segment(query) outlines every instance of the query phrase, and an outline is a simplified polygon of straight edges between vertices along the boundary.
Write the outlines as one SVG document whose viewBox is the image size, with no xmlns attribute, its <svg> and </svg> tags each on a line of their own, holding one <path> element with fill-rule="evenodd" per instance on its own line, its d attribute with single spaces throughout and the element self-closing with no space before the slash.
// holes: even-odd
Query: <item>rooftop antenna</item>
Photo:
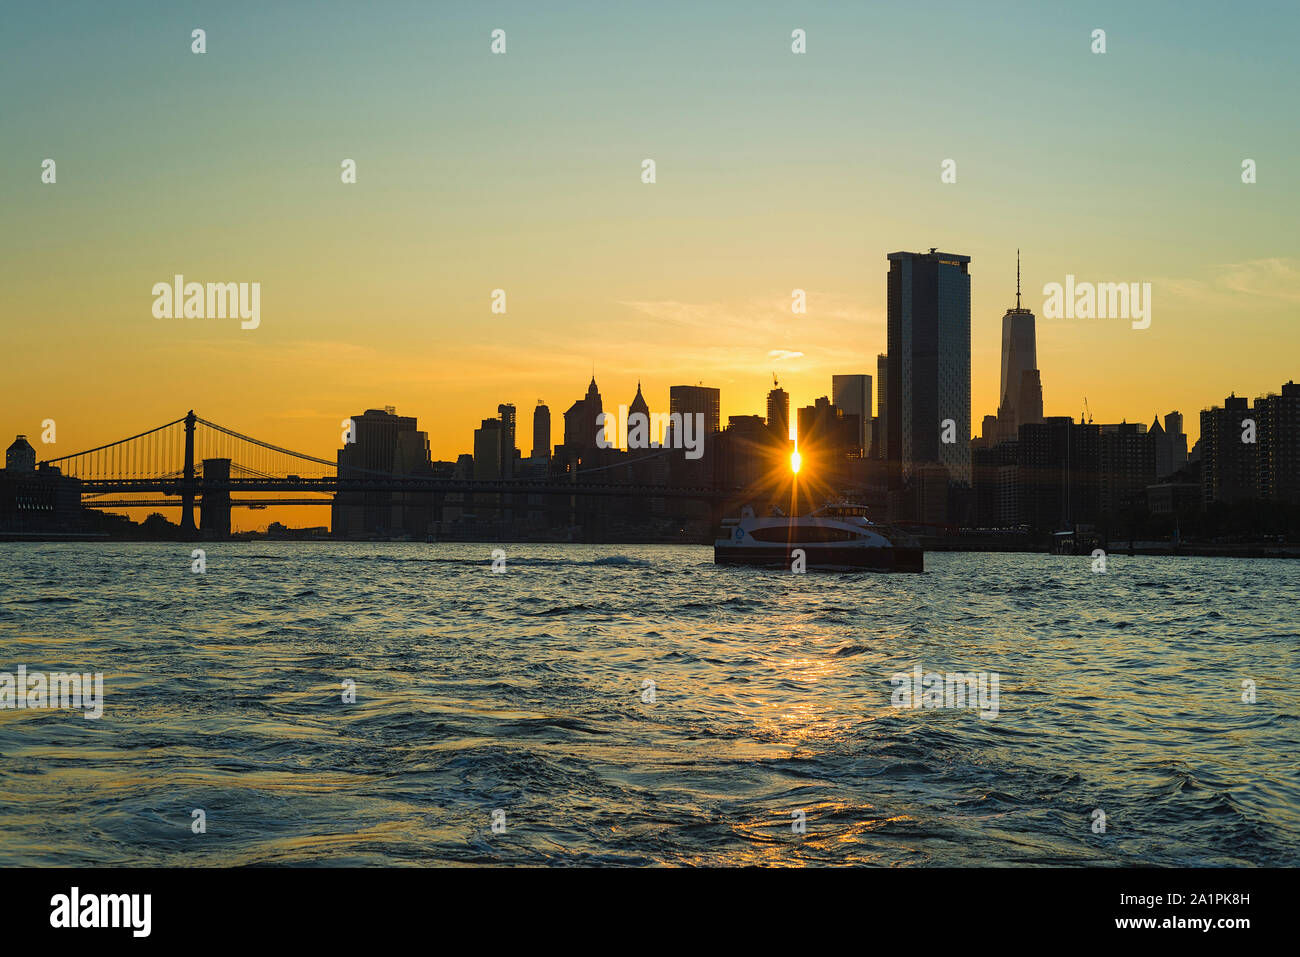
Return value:
<svg viewBox="0 0 1300 957">
<path fill-rule="evenodd" d="M 1017 248 L 1017 310 L 1021 309 L 1020 269 L 1020 250 Z"/>
</svg>

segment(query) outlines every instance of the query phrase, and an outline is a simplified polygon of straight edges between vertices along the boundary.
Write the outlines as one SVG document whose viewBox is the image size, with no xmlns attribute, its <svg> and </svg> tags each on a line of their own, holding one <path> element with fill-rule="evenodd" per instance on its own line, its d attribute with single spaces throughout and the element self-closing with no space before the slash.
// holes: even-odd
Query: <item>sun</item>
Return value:
<svg viewBox="0 0 1300 957">
<path fill-rule="evenodd" d="M 790 465 L 792 473 L 797 474 L 800 470 L 802 462 L 802 457 L 798 451 L 794 451 L 791 456 L 790 461 Z"/>
</svg>

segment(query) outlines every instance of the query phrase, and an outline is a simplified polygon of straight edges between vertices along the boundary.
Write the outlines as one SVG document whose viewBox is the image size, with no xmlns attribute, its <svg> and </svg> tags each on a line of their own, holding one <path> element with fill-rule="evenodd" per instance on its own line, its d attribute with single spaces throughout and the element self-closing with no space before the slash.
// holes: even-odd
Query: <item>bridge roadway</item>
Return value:
<svg viewBox="0 0 1300 957">
<path fill-rule="evenodd" d="M 537 495 L 672 498 L 718 501 L 746 492 L 741 488 L 641 485 L 609 483 L 574 483 L 528 480 L 460 480 L 410 476 L 398 476 L 386 478 L 338 479 L 331 477 L 306 478 L 291 476 L 282 478 L 252 478 L 234 477 L 216 482 L 204 482 L 200 477 L 189 483 L 173 478 L 136 479 L 126 478 L 81 480 L 82 496 L 116 493 L 151 493 L 169 496 L 215 494 L 277 492 L 355 493 L 370 492 L 413 492 L 443 494 L 532 494 Z"/>
</svg>

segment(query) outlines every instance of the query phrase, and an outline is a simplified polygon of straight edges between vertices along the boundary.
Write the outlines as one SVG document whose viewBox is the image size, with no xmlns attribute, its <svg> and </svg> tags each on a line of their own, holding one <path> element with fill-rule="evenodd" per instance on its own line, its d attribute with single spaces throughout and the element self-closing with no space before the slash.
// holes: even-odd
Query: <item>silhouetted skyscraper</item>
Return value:
<svg viewBox="0 0 1300 957">
<path fill-rule="evenodd" d="M 1291 380 L 1281 387 L 1281 392 L 1255 398 L 1254 409 L 1257 426 L 1257 455 L 1258 497 L 1262 500 L 1300 506 L 1300 386 Z"/>
<path fill-rule="evenodd" d="M 774 388 L 767 394 L 767 427 L 781 440 L 789 440 L 790 413 L 790 395 L 774 381 Z"/>
<path fill-rule="evenodd" d="M 1021 307 L 1018 267 L 1017 282 L 1017 306 L 1007 310 L 1002 321 L 1001 371 L 999 402 L 1009 401 L 1014 405 L 1019 399 L 1019 387 L 1024 371 L 1037 369 L 1036 356 L 1035 318 L 1033 312 Z"/>
<path fill-rule="evenodd" d="M 1097 521 L 1100 498 L 1101 425 L 1074 424 L 1069 417 L 1052 416 L 1039 423 L 1028 423 L 1020 427 L 1017 442 L 1000 445 L 989 451 L 999 461 L 1008 461 L 1013 449 L 1019 472 L 1018 503 L 1019 518 L 1012 522 L 1004 512 L 1004 524 L 1025 524 L 1039 534 L 1072 529 L 1079 524 L 1092 524 Z"/>
<path fill-rule="evenodd" d="M 868 455 L 871 445 L 871 410 L 872 376 L 864 374 L 843 374 L 832 376 L 832 401 L 846 416 L 855 414 L 858 418 L 857 444 L 861 455 Z"/>
<path fill-rule="evenodd" d="M 544 460 L 549 459 L 551 451 L 551 425 L 549 408 L 539 399 L 533 416 L 533 441 L 531 457 L 538 460 Z"/>
<path fill-rule="evenodd" d="M 1244 397 L 1231 396 L 1225 400 L 1224 408 L 1213 407 L 1201 411 L 1201 437 L 1198 444 L 1201 450 L 1203 502 L 1236 502 L 1253 499 L 1269 502 L 1300 504 L 1300 385 L 1289 381 L 1276 393 L 1256 398 L 1252 410 Z"/>
<path fill-rule="evenodd" d="M 503 474 L 501 458 L 502 444 L 502 421 L 496 418 L 482 419 L 481 427 L 474 432 L 474 480 L 491 480 L 501 478 Z"/>
<path fill-rule="evenodd" d="M 603 402 L 593 375 L 585 396 L 573 404 L 564 416 L 564 445 L 572 449 L 597 449 L 598 420 L 603 411 Z"/>
<path fill-rule="evenodd" d="M 703 416 L 703 436 L 707 444 L 711 435 L 720 431 L 720 390 L 716 388 L 700 386 L 679 385 L 670 387 L 670 414 L 692 415 L 699 414 Z M 665 438 L 671 444 L 677 444 L 671 435 Z M 670 420 L 669 433 L 673 427 Z"/>
<path fill-rule="evenodd" d="M 1156 415 L 1151 426 L 1146 433 L 1151 443 L 1154 453 L 1154 469 L 1156 478 L 1164 478 L 1174 472 L 1178 466 L 1173 465 L 1174 455 L 1174 444 L 1166 428 L 1162 427 L 1158 416 Z"/>
<path fill-rule="evenodd" d="M 998 402 L 998 424 L 997 441 L 1015 440 L 1021 425 L 1041 422 L 1043 418 L 1043 405 L 1041 380 L 1036 361 L 1036 342 L 1035 317 L 1032 311 L 1021 307 L 1019 252 L 1017 258 L 1017 303 L 1015 308 L 1006 310 L 1002 322 L 1001 375 Z"/>
<path fill-rule="evenodd" d="M 630 449 L 635 442 L 640 442 L 642 437 L 635 435 L 637 428 L 631 416 L 638 415 L 644 416 L 644 435 L 645 443 L 638 448 L 648 448 L 651 441 L 657 442 L 660 436 L 652 435 L 650 411 L 647 403 L 642 394 L 640 382 L 638 381 L 636 394 L 628 408 L 628 443 Z"/>
<path fill-rule="evenodd" d="M 1112 517 L 1122 516 L 1131 509 L 1144 507 L 1146 499 L 1145 488 L 1156 481 L 1155 451 L 1153 441 L 1144 424 L 1123 422 L 1118 424 L 1100 424 L 1100 458 L 1099 467 L 1100 479 L 1099 506 L 1101 514 Z"/>
<path fill-rule="evenodd" d="M 704 417 L 704 434 L 717 433 L 720 429 L 720 389 L 701 386 L 680 385 L 670 387 L 670 413 L 692 414 L 701 413 Z"/>
<path fill-rule="evenodd" d="M 874 457 L 882 460 L 886 458 L 888 417 L 887 412 L 888 382 L 888 354 L 878 354 L 877 363 L 876 391 L 877 395 L 877 418 L 880 431 L 873 436 L 875 447 Z"/>
<path fill-rule="evenodd" d="M 427 434 L 418 430 L 416 417 L 398 416 L 392 406 L 381 410 L 372 409 L 351 419 L 352 440 L 336 453 L 339 479 L 362 479 L 376 476 L 422 474 L 429 466 Z M 403 506 L 406 498 L 391 491 L 343 491 L 334 497 L 331 519 L 332 534 L 339 537 L 387 534 L 400 530 L 423 535 L 423 528 L 403 528 Z"/>
<path fill-rule="evenodd" d="M 1164 430 L 1170 443 L 1172 472 L 1182 468 L 1187 462 L 1188 454 L 1187 437 L 1184 431 L 1182 413 L 1175 411 L 1164 416 Z"/>
<path fill-rule="evenodd" d="M 1225 399 L 1224 408 L 1213 407 L 1201 411 L 1202 478 L 1203 500 L 1207 505 L 1215 501 L 1232 503 L 1256 497 L 1258 485 L 1257 460 L 1257 443 L 1243 442 L 1243 436 L 1248 434 L 1247 420 L 1252 418 L 1246 398 L 1232 395 Z"/>
<path fill-rule="evenodd" d="M 855 450 L 859 427 L 856 415 L 846 415 L 844 411 L 825 395 L 815 400 L 813 405 L 799 408 L 797 415 L 797 439 L 801 451 L 806 457 L 815 446 L 827 455 L 840 456 L 850 454 Z"/>
<path fill-rule="evenodd" d="M 888 255 L 890 266 L 888 281 L 887 453 L 894 481 L 909 482 L 915 469 L 925 463 L 945 466 L 951 483 L 970 483 L 970 257 L 931 250 L 927 253 L 894 252 Z"/>
<path fill-rule="evenodd" d="M 501 474 L 502 478 L 510 478 L 514 476 L 514 466 L 516 455 L 516 407 L 512 404 L 499 404 L 498 411 L 501 423 L 501 448 L 500 452 Z"/>
</svg>

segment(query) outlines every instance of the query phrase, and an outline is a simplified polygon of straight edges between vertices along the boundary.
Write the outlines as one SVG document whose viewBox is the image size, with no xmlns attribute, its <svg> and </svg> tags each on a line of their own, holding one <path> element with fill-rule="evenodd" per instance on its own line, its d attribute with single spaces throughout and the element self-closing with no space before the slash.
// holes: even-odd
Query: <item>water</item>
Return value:
<svg viewBox="0 0 1300 957">
<path fill-rule="evenodd" d="M 1300 694 L 1296 691 L 1300 562 L 1112 556 L 1107 574 L 1091 573 L 1091 559 L 1021 554 L 929 554 L 926 575 L 809 575 L 713 566 L 707 547 L 507 545 L 507 572 L 490 573 L 490 544 L 255 543 L 207 545 L 207 574 L 192 574 L 188 545 L 138 544 L 0 544 L 0 671 L 104 671 L 105 713 L 97 722 L 75 711 L 0 710 L 0 865 L 470 864 L 1293 865 L 1300 863 Z M 999 672 L 999 715 L 986 720 L 973 711 L 894 709 L 890 676 L 919 664 L 927 671 Z M 192 809 L 205 810 L 207 833 L 191 833 Z M 1257 702 L 1242 703 L 1244 678 L 1257 682 Z M 356 704 L 342 703 L 344 680 L 355 681 Z M 505 811 L 505 833 L 492 833 L 492 811 Z M 1093 810 L 1105 811 L 1106 833 L 1093 833 Z M 792 832 L 792 812 L 802 810 L 807 834 Z M 641 700 L 646 678 L 655 682 L 654 703 Z"/>
</svg>

